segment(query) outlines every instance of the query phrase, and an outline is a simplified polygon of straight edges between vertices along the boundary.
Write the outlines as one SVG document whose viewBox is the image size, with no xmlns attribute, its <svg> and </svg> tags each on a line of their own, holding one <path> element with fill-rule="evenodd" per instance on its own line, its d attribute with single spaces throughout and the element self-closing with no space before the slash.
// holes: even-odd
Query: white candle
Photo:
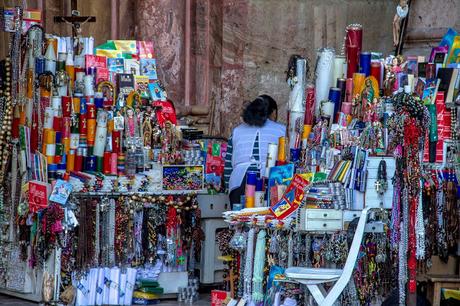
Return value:
<svg viewBox="0 0 460 306">
<path fill-rule="evenodd" d="M 85 75 L 84 78 L 84 90 L 85 96 L 94 96 L 94 77 L 91 75 Z"/>
<path fill-rule="evenodd" d="M 331 84 L 334 64 L 335 53 L 334 49 L 328 48 L 324 48 L 319 51 L 319 53 L 316 71 L 316 96 L 315 113 L 318 117 L 319 114 L 321 101 L 327 100 L 330 88 L 337 84 Z"/>
<path fill-rule="evenodd" d="M 79 134 L 73 133 L 72 132 L 70 139 L 70 149 L 77 149 L 79 145 Z"/>
<path fill-rule="evenodd" d="M 53 123 L 54 111 L 52 107 L 47 107 L 45 108 L 44 119 L 43 128 L 52 129 L 53 127 Z"/>
<path fill-rule="evenodd" d="M 96 132 L 95 143 L 93 154 L 96 156 L 103 157 L 105 149 L 107 133 L 107 127 L 97 126 Z"/>
</svg>

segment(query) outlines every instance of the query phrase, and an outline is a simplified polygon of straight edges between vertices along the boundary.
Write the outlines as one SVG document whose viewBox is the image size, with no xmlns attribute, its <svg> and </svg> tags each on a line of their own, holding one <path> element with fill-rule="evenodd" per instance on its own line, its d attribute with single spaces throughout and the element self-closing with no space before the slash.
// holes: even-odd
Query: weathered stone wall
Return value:
<svg viewBox="0 0 460 306">
<path fill-rule="evenodd" d="M 290 55 L 297 54 L 309 57 L 312 71 L 317 49 L 325 46 L 334 47 L 340 53 L 343 41 L 344 29 L 349 23 L 361 23 L 364 27 L 364 51 L 380 51 L 386 54 L 392 53 L 392 21 L 398 0 L 191 0 L 191 12 L 190 105 L 207 105 L 213 114 L 213 133 L 228 136 L 233 126 L 240 121 L 240 115 L 244 102 L 264 93 L 274 96 L 281 106 L 281 120 L 285 120 L 286 114 L 285 109 L 288 93 L 284 72 Z M 119 0 L 119 37 L 125 39 L 132 38 L 152 40 L 159 63 L 159 74 L 172 100 L 179 105 L 185 104 L 185 0 Z M 416 0 L 411 10 L 408 28 L 408 40 L 405 46 L 408 53 L 427 53 L 429 48 L 437 43 L 448 27 L 460 28 L 460 0 Z M 78 6 L 83 15 L 95 15 L 98 19 L 96 24 L 83 25 L 83 33 L 95 35 L 97 44 L 110 38 L 110 0 L 80 0 Z M 70 34 L 70 26 L 53 24 L 52 16 L 64 14 L 70 1 L 54 0 L 44 0 L 46 31 L 58 34 Z M 37 0 L 28 0 L 30 8 L 36 6 Z M 9 4 L 10 0 L 0 0 L 2 4 Z"/>
</svg>

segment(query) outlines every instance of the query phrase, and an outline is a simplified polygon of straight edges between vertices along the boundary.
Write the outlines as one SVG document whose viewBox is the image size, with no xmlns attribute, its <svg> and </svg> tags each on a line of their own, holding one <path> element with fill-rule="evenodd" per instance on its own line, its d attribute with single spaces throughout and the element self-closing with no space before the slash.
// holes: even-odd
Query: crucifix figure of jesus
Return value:
<svg viewBox="0 0 460 306">
<path fill-rule="evenodd" d="M 88 22 L 96 22 L 96 17 L 92 16 L 80 16 L 80 12 L 78 10 L 77 0 L 70 0 L 71 4 L 71 16 L 54 16 L 54 23 L 64 23 L 68 24 L 72 26 L 72 34 L 74 45 L 74 54 L 78 55 L 81 51 L 79 47 L 79 39 L 81 36 L 81 26 Z"/>
</svg>

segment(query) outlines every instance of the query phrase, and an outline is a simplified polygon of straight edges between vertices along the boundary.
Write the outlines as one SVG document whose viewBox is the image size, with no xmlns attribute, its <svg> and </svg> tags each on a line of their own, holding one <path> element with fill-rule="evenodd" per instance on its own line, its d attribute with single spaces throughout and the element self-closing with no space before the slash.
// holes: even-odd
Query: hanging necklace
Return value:
<svg viewBox="0 0 460 306">
<path fill-rule="evenodd" d="M 379 163 L 377 175 L 377 179 L 375 182 L 375 189 L 380 198 L 380 206 L 383 207 L 383 197 L 388 188 L 387 175 L 386 166 L 386 162 L 383 158 Z"/>
</svg>

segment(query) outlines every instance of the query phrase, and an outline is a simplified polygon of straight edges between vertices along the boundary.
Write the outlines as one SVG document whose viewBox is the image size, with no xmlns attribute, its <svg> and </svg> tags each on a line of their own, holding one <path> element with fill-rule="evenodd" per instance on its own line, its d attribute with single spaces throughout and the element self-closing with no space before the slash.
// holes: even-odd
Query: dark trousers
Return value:
<svg viewBox="0 0 460 306">
<path fill-rule="evenodd" d="M 246 176 L 245 176 L 242 181 L 241 185 L 235 189 L 230 192 L 229 195 L 230 203 L 233 210 L 233 204 L 240 204 L 241 202 L 241 196 L 245 194 L 246 178 Z"/>
</svg>

